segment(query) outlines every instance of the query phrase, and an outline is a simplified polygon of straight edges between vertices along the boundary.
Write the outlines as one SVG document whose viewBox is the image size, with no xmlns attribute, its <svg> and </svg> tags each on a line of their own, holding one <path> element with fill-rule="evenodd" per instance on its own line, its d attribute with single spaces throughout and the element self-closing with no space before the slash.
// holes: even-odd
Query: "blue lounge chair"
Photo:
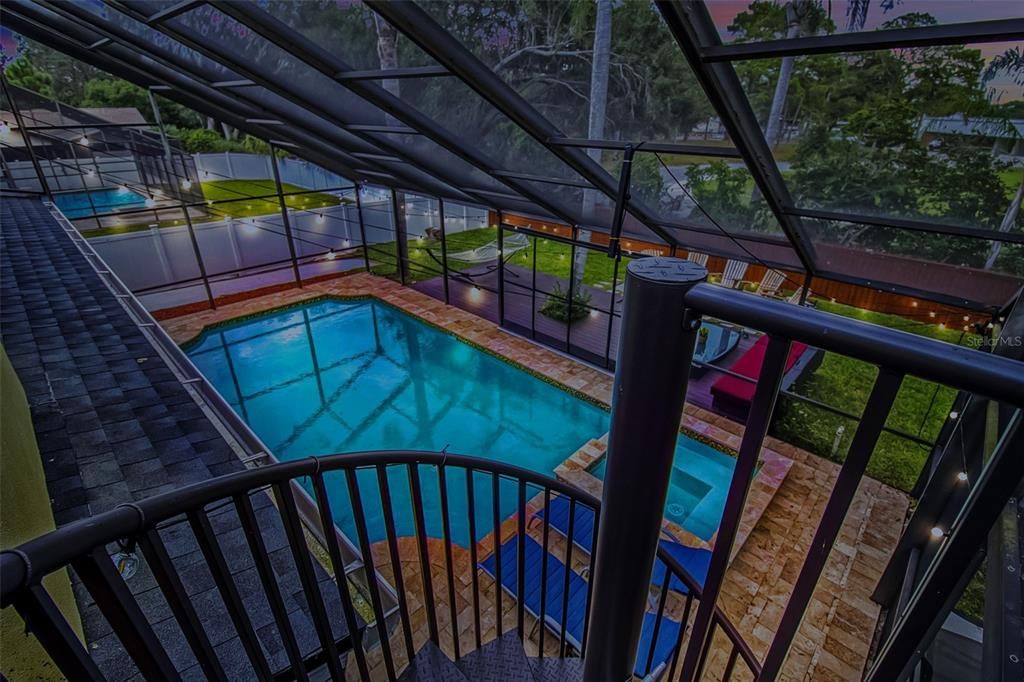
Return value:
<svg viewBox="0 0 1024 682">
<path fill-rule="evenodd" d="M 556 556 L 547 553 L 547 567 L 544 624 L 553 632 L 560 635 L 562 627 L 561 619 L 565 596 L 563 591 L 566 567 Z M 525 544 L 523 605 L 526 611 L 540 621 L 541 603 L 541 586 L 543 547 L 531 538 L 526 537 Z M 569 570 L 568 606 L 566 620 L 566 641 L 579 652 L 583 633 L 586 608 L 587 584 L 576 572 Z M 500 549 L 501 565 L 501 580 L 504 590 L 514 598 L 518 598 L 518 536 L 514 536 L 502 544 Z M 491 577 L 495 577 L 496 554 L 492 555 L 478 564 L 480 568 Z"/>
<path fill-rule="evenodd" d="M 541 609 L 541 572 L 544 553 L 542 546 L 528 536 L 525 540 L 523 607 L 537 619 Z M 566 567 L 556 556 L 547 553 L 547 583 L 544 624 L 557 636 L 562 632 L 561 618 L 564 601 L 563 594 Z M 587 583 L 574 571 L 570 570 L 566 633 L 566 640 L 576 651 L 580 651 L 586 613 Z M 501 545 L 501 580 L 504 591 L 514 598 L 518 598 L 518 536 L 512 536 Z M 681 624 L 668 618 L 662 618 L 651 666 L 652 670 L 672 657 L 679 635 Z M 643 677 L 652 645 L 656 615 L 646 612 L 634 671 L 638 677 Z M 495 577 L 496 554 L 492 555 L 479 563 L 480 568 L 491 577 Z"/>
<path fill-rule="evenodd" d="M 660 543 L 661 548 L 668 552 L 702 588 L 706 578 L 712 553 L 708 549 L 690 547 L 670 539 L 663 539 Z M 575 520 L 573 526 L 573 544 L 588 554 L 592 551 L 593 542 L 594 512 L 590 508 L 577 504 L 575 510 Z M 553 496 L 546 508 L 537 512 L 535 518 L 542 519 L 547 518 L 551 528 L 565 537 L 568 532 L 570 509 L 570 500 L 562 496 Z M 664 582 L 666 567 L 662 560 L 656 560 L 652 576 L 652 584 L 660 587 Z M 670 590 L 684 594 L 690 591 L 678 577 L 673 576 L 670 586 Z"/>
<path fill-rule="evenodd" d="M 679 637 L 681 624 L 669 618 L 663 617 L 658 632 L 657 642 L 654 646 L 654 653 L 649 670 L 654 671 L 660 664 L 669 662 L 675 650 Z M 649 672 L 646 667 L 647 659 L 651 650 L 655 624 L 657 620 L 656 614 L 648 612 L 644 614 L 644 620 L 633 674 L 642 679 Z"/>
</svg>

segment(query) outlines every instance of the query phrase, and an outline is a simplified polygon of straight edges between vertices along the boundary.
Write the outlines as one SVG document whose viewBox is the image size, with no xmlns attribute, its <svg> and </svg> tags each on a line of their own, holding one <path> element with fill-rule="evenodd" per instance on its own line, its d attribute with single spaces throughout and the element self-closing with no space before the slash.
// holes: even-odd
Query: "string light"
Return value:
<svg viewBox="0 0 1024 682">
<path fill-rule="evenodd" d="M 84 135 L 79 139 L 79 144 L 82 146 L 89 146 L 90 142 L 88 138 Z"/>
<path fill-rule="evenodd" d="M 326 257 L 327 260 L 331 260 L 333 261 L 336 257 L 336 255 L 332 248 L 327 254 Z"/>
<path fill-rule="evenodd" d="M 144 203 L 147 208 L 151 208 L 155 206 L 156 204 L 156 200 L 152 197 L 147 197 L 144 202 Z"/>
<path fill-rule="evenodd" d="M 189 190 L 192 186 L 192 181 L 187 178 L 182 181 L 181 185 L 184 190 Z"/>
<path fill-rule="evenodd" d="M 317 222 L 319 223 L 323 223 L 324 221 L 324 215 L 322 214 L 318 214 L 317 218 Z"/>
<path fill-rule="evenodd" d="M 0 137 L 7 138 L 12 130 L 6 121 L 0 121 Z"/>
<path fill-rule="evenodd" d="M 931 536 L 936 539 L 944 537 L 945 533 L 941 527 L 935 525 L 930 531 Z"/>
<path fill-rule="evenodd" d="M 960 482 L 965 482 L 968 480 L 968 476 L 967 472 L 963 471 L 962 471 L 957 474 L 957 480 Z"/>
</svg>

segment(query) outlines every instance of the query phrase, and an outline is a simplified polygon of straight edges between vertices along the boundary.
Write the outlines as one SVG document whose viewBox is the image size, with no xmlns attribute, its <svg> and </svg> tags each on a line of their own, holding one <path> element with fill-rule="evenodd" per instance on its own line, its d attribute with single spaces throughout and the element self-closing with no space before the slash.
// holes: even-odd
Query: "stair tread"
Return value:
<svg viewBox="0 0 1024 682">
<path fill-rule="evenodd" d="M 432 641 L 427 641 L 414 656 L 413 660 L 405 670 L 398 678 L 398 682 L 465 682 L 466 678 L 449 658 Z"/>
<path fill-rule="evenodd" d="M 547 657 L 543 658 L 528 658 L 536 682 L 581 682 L 583 678 L 583 660 L 579 658 L 562 658 Z"/>
<path fill-rule="evenodd" d="M 512 631 L 482 646 L 459 660 L 456 665 L 469 681 L 533 682 L 534 678 L 530 664 L 517 633 Z"/>
</svg>

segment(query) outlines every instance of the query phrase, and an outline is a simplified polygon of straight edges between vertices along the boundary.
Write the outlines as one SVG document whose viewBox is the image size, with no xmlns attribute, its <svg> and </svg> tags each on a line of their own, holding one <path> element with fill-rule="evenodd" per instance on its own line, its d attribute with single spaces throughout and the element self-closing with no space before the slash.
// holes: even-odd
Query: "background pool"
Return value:
<svg viewBox="0 0 1024 682">
<path fill-rule="evenodd" d="M 382 449 L 443 450 L 509 463 L 547 475 L 585 442 L 608 431 L 608 412 L 389 306 L 372 301 L 329 301 L 311 303 L 207 332 L 187 350 L 190 358 L 281 461 L 316 455 Z M 453 539 L 463 545 L 469 540 L 465 477 L 459 472 L 447 472 Z M 406 471 L 395 468 L 389 472 L 398 535 L 413 535 Z M 374 473 L 359 472 L 371 542 L 384 539 L 385 533 Z M 355 537 L 343 476 L 331 473 L 327 479 L 335 520 L 346 534 Z M 423 467 L 422 474 L 428 535 L 440 538 L 439 488 L 432 468 Z M 492 516 L 489 478 L 475 475 L 477 539 L 492 531 Z M 722 506 L 693 504 L 683 526 L 704 537 L 711 526 L 717 528 Z M 505 482 L 499 494 L 502 519 L 517 510 L 516 484 Z M 697 468 L 695 478 L 722 472 L 706 463 Z M 682 453 L 690 453 L 693 442 L 681 436 Z M 677 455 L 677 465 L 689 469 Z"/>
<path fill-rule="evenodd" d="M 54 202 L 68 219 L 82 218 L 101 213 L 108 213 L 124 209 L 144 208 L 145 204 L 145 197 L 130 190 L 114 189 L 101 189 L 95 190 L 60 194 L 54 195 Z"/>
</svg>

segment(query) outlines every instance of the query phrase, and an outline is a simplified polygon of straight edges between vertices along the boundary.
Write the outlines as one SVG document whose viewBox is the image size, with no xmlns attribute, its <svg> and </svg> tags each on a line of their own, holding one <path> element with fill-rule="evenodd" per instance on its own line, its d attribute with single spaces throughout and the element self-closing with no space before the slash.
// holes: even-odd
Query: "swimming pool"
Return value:
<svg viewBox="0 0 1024 682">
<path fill-rule="evenodd" d="M 388 305 L 373 301 L 321 300 L 209 330 L 187 348 L 188 356 L 281 461 L 332 453 L 390 449 L 441 451 L 474 455 L 547 474 L 590 439 L 608 431 L 608 412 Z M 374 472 L 359 472 L 371 543 L 386 538 Z M 405 472 L 395 469 L 389 473 L 398 535 L 414 534 Z M 692 470 L 687 466 L 692 450 L 708 447 L 680 435 L 677 463 L 696 478 L 715 477 L 708 490 L 716 490 L 723 474 L 727 488 L 731 470 L 705 465 Z M 326 477 L 337 524 L 349 537 L 355 537 L 343 476 L 334 472 Z M 441 538 L 438 485 L 432 473 L 422 476 L 427 534 Z M 693 503 L 683 525 L 703 537 L 717 527 L 722 507 Z M 481 475 L 475 482 L 478 540 L 491 531 L 490 481 Z M 450 509 L 466 509 L 465 477 L 454 470 L 448 477 Z M 517 504 L 516 484 L 505 482 L 499 494 L 502 519 L 515 512 Z M 452 538 L 465 546 L 469 536 L 466 514 L 452 514 Z"/>
<path fill-rule="evenodd" d="M 96 190 L 60 194 L 54 195 L 54 202 L 69 220 L 126 209 L 143 208 L 145 204 L 145 197 L 127 189 L 100 189 Z"/>
</svg>

